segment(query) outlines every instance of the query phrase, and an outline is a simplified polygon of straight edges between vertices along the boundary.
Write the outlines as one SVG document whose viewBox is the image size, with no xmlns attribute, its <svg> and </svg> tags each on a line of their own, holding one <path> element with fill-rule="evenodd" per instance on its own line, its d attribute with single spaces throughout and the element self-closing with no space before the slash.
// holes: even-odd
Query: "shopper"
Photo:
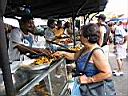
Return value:
<svg viewBox="0 0 128 96">
<path fill-rule="evenodd" d="M 127 46 L 125 45 L 127 45 L 127 41 L 128 35 L 126 31 L 120 26 L 114 25 L 114 23 L 113 22 L 109 22 L 108 24 L 110 28 L 114 33 L 114 45 L 116 57 L 117 64 L 117 68 L 115 68 L 115 70 L 113 72 L 114 75 L 117 76 L 122 76 L 123 74 L 123 59 L 125 59 L 127 54 L 126 51 Z"/>
<path fill-rule="evenodd" d="M 81 50 L 76 52 L 77 53 L 70 53 L 62 51 L 61 51 L 54 53 L 54 56 L 64 56 L 66 59 L 71 60 L 75 60 L 77 64 L 77 69 L 79 69 L 77 73 L 79 73 L 83 72 L 84 75 L 80 76 L 79 75 L 80 84 L 92 84 L 98 82 L 104 81 L 106 79 L 111 78 L 112 74 L 110 66 L 107 59 L 104 54 L 104 53 L 100 47 L 97 43 L 99 38 L 98 31 L 99 33 L 99 27 L 95 24 L 91 24 L 93 23 L 86 25 L 82 27 L 81 32 L 80 38 L 81 42 L 84 46 Z M 87 66 L 85 64 L 85 61 L 86 63 L 89 55 L 92 51 L 93 50 L 94 50 L 88 63 Z M 87 95 L 89 94 L 85 92 L 80 93 L 82 94 L 86 94 L 81 96 L 93 96 L 91 95 Z M 83 70 L 83 68 L 85 65 L 86 67 L 86 70 Z M 101 95 L 95 95 L 98 96 L 105 96 L 107 95 L 103 95 L 99 94 Z M 113 96 L 112 94 L 111 96 Z M 98 49 L 95 49 L 96 48 Z"/>
<path fill-rule="evenodd" d="M 100 28 L 99 35 L 100 38 L 99 39 L 98 43 L 102 48 L 108 60 L 109 52 L 109 39 L 110 35 L 109 37 L 110 33 L 110 30 L 107 24 L 105 23 L 106 17 L 104 14 L 101 14 L 98 16 L 95 17 L 99 19 L 97 19 L 98 22 L 97 23 Z"/>
</svg>

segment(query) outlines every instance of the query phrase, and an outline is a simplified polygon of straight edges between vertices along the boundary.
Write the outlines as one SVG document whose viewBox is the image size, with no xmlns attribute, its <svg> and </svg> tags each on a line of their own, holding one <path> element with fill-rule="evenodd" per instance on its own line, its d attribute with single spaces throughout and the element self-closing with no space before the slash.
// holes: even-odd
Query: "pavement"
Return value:
<svg viewBox="0 0 128 96">
<path fill-rule="evenodd" d="M 128 88 L 128 85 L 127 87 L 128 83 L 128 54 L 126 59 L 124 59 L 124 63 L 123 67 L 124 71 L 124 75 L 122 76 L 113 76 L 113 78 L 115 86 L 116 92 L 117 92 L 117 96 L 128 96 L 128 90 L 127 92 Z M 117 65 L 115 57 L 115 54 L 113 53 L 114 49 L 113 51 L 113 45 L 110 45 L 109 61 L 110 64 L 112 69 L 114 69 Z"/>
</svg>

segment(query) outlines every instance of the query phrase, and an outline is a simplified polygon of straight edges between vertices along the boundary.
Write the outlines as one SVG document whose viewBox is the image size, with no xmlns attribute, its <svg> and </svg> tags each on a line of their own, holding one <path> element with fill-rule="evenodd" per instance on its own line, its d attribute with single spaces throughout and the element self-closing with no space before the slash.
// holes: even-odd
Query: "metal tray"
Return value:
<svg viewBox="0 0 128 96">
<path fill-rule="evenodd" d="M 38 70 L 45 69 L 49 67 L 51 62 L 48 63 L 50 64 L 39 64 L 39 65 L 32 63 L 36 60 L 33 59 L 29 59 L 31 60 L 27 60 L 23 61 L 21 65 L 20 64 L 21 68 L 22 68 L 26 70 Z"/>
</svg>

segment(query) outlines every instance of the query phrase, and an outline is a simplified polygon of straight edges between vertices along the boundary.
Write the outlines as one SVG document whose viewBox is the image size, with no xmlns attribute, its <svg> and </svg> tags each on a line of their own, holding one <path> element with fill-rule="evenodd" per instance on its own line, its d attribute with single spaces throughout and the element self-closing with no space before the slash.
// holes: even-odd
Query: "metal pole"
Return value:
<svg viewBox="0 0 128 96">
<path fill-rule="evenodd" d="M 86 19 L 84 14 L 84 26 L 86 22 L 85 19 Z"/>
<path fill-rule="evenodd" d="M 12 79 L 11 70 L 10 69 L 8 56 L 7 49 L 6 39 L 5 34 L 4 25 L 2 20 L 2 16 L 4 13 L 5 8 L 6 6 L 6 2 L 7 4 L 6 0 L 0 0 L 0 57 L 1 61 L 0 66 L 2 70 L 4 83 L 6 92 L 6 96 L 15 96 L 15 92 Z"/>
<path fill-rule="evenodd" d="M 53 96 L 53 91 L 52 86 L 50 73 L 49 72 L 48 77 L 49 87 L 51 96 Z"/>
<path fill-rule="evenodd" d="M 73 30 L 73 36 L 74 40 L 73 38 L 74 46 L 75 48 L 76 42 L 76 38 L 75 29 L 74 20 L 76 19 L 72 18 Z"/>
<path fill-rule="evenodd" d="M 6 96 L 15 96 L 15 91 L 13 85 L 12 77 L 10 68 L 9 63 L 8 55 L 7 50 L 6 40 L 5 37 L 6 39 L 4 29 L 4 25 L 1 19 L 0 21 L 0 57 L 1 61 L 0 65 L 2 70 L 4 83 L 6 92 Z"/>
<path fill-rule="evenodd" d="M 74 48 L 76 44 L 76 39 L 75 26 L 75 18 L 74 9 L 73 9 L 72 22 L 73 34 L 73 36 Z"/>
<path fill-rule="evenodd" d="M 74 22 L 76 15 L 75 13 L 75 9 L 73 4 L 74 4 L 73 0 L 71 0 L 70 3 L 72 10 L 72 24 L 73 36 L 73 40 L 74 46 L 73 46 L 74 48 L 76 44 L 76 40 L 75 27 L 75 22 Z"/>
</svg>

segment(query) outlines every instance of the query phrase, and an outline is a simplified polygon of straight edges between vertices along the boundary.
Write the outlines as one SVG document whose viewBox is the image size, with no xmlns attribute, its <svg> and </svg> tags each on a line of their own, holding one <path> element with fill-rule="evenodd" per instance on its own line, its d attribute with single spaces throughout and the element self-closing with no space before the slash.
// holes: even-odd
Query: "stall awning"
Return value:
<svg viewBox="0 0 128 96">
<path fill-rule="evenodd" d="M 23 15 L 21 11 L 19 10 L 24 10 L 21 8 L 25 5 L 30 6 L 30 8 L 32 11 L 32 13 L 34 17 L 47 18 L 52 16 L 53 17 L 60 18 L 71 17 L 73 14 L 72 13 L 76 14 L 74 15 L 76 16 L 85 15 L 89 13 L 91 13 L 103 11 L 107 3 L 107 0 L 8 0 L 7 8 L 5 13 L 5 17 L 20 16 L 22 16 Z"/>
</svg>

